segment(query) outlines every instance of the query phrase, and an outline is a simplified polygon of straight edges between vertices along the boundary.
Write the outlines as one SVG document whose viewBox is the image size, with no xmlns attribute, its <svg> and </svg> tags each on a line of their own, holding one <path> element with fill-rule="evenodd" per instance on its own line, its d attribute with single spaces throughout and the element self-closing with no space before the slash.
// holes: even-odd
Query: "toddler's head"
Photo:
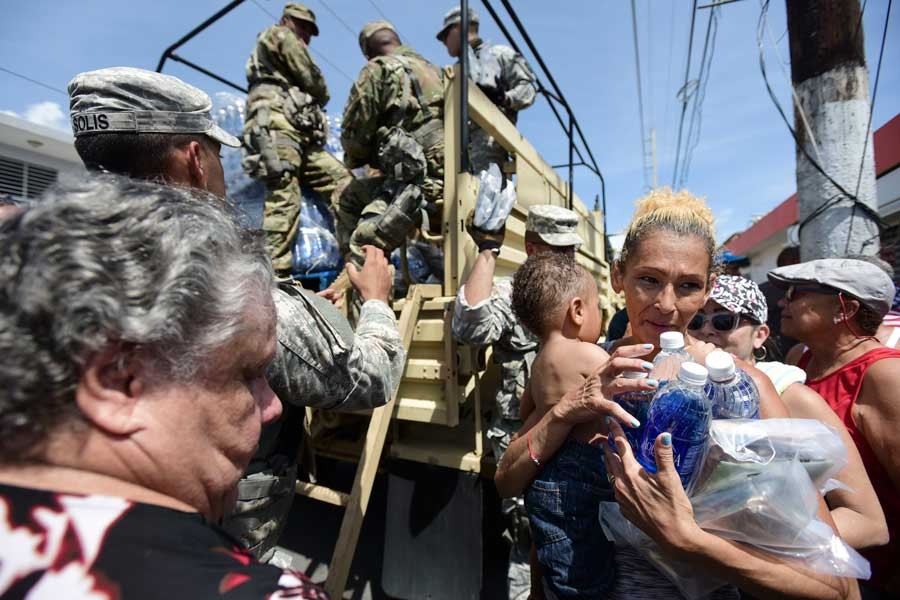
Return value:
<svg viewBox="0 0 900 600">
<path fill-rule="evenodd" d="M 591 343 L 596 342 L 602 333 L 602 327 L 597 286 L 591 274 L 570 255 L 558 252 L 543 252 L 532 255 L 518 270 L 513 278 L 512 303 L 513 309 L 520 321 L 540 338 L 545 339 L 555 330 Z"/>
</svg>

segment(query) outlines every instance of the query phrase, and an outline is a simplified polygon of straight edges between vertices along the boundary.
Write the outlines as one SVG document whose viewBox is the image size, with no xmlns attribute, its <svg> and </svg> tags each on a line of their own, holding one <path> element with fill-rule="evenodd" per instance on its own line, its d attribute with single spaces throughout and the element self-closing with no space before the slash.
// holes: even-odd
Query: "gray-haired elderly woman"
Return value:
<svg viewBox="0 0 900 600">
<path fill-rule="evenodd" d="M 298 574 L 259 564 L 233 539 L 213 525 L 233 503 L 236 484 L 255 449 L 262 424 L 278 417 L 282 406 L 263 376 L 276 348 L 271 266 L 259 235 L 242 229 L 223 200 L 193 191 L 110 177 L 70 180 L 55 187 L 38 203 L 0 222 L 0 448 L 0 597 L 131 598 L 211 597 L 262 598 L 278 597 L 325 598 L 323 593 Z"/>
</svg>

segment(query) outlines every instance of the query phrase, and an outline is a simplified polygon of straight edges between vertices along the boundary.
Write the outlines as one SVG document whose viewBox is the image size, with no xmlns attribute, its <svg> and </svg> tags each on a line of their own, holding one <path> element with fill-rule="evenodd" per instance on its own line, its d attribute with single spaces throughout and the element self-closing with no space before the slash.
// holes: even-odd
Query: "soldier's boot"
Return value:
<svg viewBox="0 0 900 600">
<path fill-rule="evenodd" d="M 351 254 L 350 260 L 361 269 L 365 256 L 363 245 L 373 245 L 383 250 L 388 257 L 394 249 L 402 245 L 419 224 L 419 210 L 424 204 L 421 189 L 415 184 L 405 184 L 396 194 L 390 204 L 380 199 L 367 206 L 363 217 L 351 236 L 350 245 Z"/>
</svg>

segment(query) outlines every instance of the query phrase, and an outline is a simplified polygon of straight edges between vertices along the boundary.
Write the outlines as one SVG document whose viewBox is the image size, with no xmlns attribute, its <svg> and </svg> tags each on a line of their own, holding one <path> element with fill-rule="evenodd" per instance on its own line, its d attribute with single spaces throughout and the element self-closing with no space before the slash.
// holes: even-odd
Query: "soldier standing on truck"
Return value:
<svg viewBox="0 0 900 600">
<path fill-rule="evenodd" d="M 479 37 L 479 19 L 475 10 L 468 8 L 468 43 L 471 48 L 469 76 L 514 125 L 517 121 L 518 112 L 531 106 L 536 98 L 537 90 L 535 74 L 523 56 L 508 46 L 487 43 Z M 508 157 L 506 150 L 489 134 L 471 122 L 469 152 L 471 168 L 476 173 L 486 169 L 492 162 L 502 166 Z M 461 12 L 458 5 L 445 15 L 442 28 L 437 34 L 437 39 L 444 44 L 450 57 L 459 58 L 461 46 Z"/>
<path fill-rule="evenodd" d="M 391 280 L 385 256 L 374 247 L 367 247 L 367 258 L 361 271 L 348 267 L 350 280 L 363 302 L 355 333 L 347 321 L 329 302 L 288 282 L 281 282 L 272 293 L 276 308 L 278 347 L 266 373 L 266 380 L 284 404 L 282 418 L 263 427 L 259 447 L 238 487 L 237 511 L 225 519 L 225 528 L 240 538 L 259 559 L 286 567 L 289 556 L 274 549 L 290 510 L 296 482 L 297 454 L 303 432 L 304 407 L 340 410 L 368 409 L 386 404 L 398 385 L 406 358 L 394 313 L 389 304 Z M 78 74 L 68 85 L 76 151 L 88 168 L 204 189 L 223 197 L 227 193 L 219 153 L 222 144 L 238 148 L 240 142 L 215 124 L 210 115 L 211 100 L 204 92 L 168 75 L 127 67 L 119 67 Z M 105 123 L 105 127 L 88 129 L 86 124 L 95 121 Z"/>
<path fill-rule="evenodd" d="M 365 244 L 375 245 L 388 253 L 404 243 L 407 237 L 423 220 L 439 231 L 441 215 L 435 203 L 443 198 L 444 158 L 443 107 L 443 81 L 441 71 L 408 46 L 402 44 L 395 28 L 388 21 L 375 21 L 365 25 L 359 36 L 360 48 L 368 61 L 352 87 L 343 115 L 341 139 L 347 165 L 352 168 L 366 165 L 379 171 L 379 175 L 351 181 L 340 197 L 337 213 L 337 238 L 347 261 L 358 263 L 363 256 L 360 248 Z"/>
<path fill-rule="evenodd" d="M 302 198 L 300 188 L 305 185 L 318 193 L 329 203 L 333 203 L 336 191 L 352 177 L 348 169 L 335 157 L 324 149 L 328 127 L 324 111 L 329 95 L 324 77 L 309 52 L 310 38 L 319 34 L 314 13 L 301 3 L 287 3 L 281 21 L 258 35 L 255 48 L 246 65 L 246 75 L 250 90 L 247 101 L 243 139 L 245 152 L 242 166 L 250 177 L 261 180 L 267 186 L 268 196 L 265 201 L 262 226 L 266 234 L 267 247 L 277 274 L 281 276 L 289 275 L 292 263 L 291 246 L 298 227 Z"/>
<path fill-rule="evenodd" d="M 493 359 L 500 367 L 500 381 L 495 397 L 494 415 L 486 434 L 490 441 L 495 459 L 498 463 L 509 444 L 510 439 L 523 425 L 520 415 L 520 400 L 525 388 L 530 368 L 538 349 L 538 339 L 519 322 L 513 311 L 511 303 L 512 277 L 494 277 L 497 256 L 503 243 L 505 228 L 490 233 L 474 227 L 471 213 L 466 223 L 467 230 L 477 245 L 479 254 L 467 281 L 459 289 L 453 314 L 452 333 L 458 342 L 481 346 L 493 345 Z M 577 233 L 578 215 L 571 210 L 551 205 L 530 206 L 526 224 L 525 245 L 526 255 L 542 252 L 563 252 L 574 257 L 575 248 L 584 242 Z M 511 521 L 509 531 L 512 541 L 508 574 L 508 591 L 510 600 L 523 600 L 528 597 L 531 585 L 529 564 L 530 538 L 527 515 L 521 497 L 504 500 L 503 509 Z"/>
</svg>

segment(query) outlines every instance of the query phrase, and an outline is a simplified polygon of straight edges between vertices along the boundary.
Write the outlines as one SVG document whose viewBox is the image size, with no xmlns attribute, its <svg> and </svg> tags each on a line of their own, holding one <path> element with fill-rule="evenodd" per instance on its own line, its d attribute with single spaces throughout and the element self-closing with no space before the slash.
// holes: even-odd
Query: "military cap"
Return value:
<svg viewBox="0 0 900 600">
<path fill-rule="evenodd" d="M 319 36 L 319 30 L 316 23 L 316 18 L 314 12 L 303 4 L 291 2 L 286 4 L 283 11 L 283 15 L 304 21 L 312 25 L 312 36 Z"/>
<path fill-rule="evenodd" d="M 75 137 L 107 133 L 134 133 L 203 134 L 226 146 L 240 147 L 240 141 L 217 125 L 211 116 L 212 101 L 207 94 L 175 77 L 141 69 L 128 67 L 113 67 L 78 74 L 68 84 L 71 123 Z"/>
<path fill-rule="evenodd" d="M 386 29 L 393 32 L 399 36 L 398 32 L 392 24 L 385 20 L 376 20 L 368 23 L 364 25 L 359 35 L 359 46 L 364 55 L 367 55 L 366 50 L 367 44 L 372 35 L 378 31 Z"/>
<path fill-rule="evenodd" d="M 443 42 L 448 29 L 452 26 L 461 22 L 461 9 L 457 6 L 446 13 L 441 30 L 436 35 L 437 40 Z M 468 7 L 468 22 L 470 23 L 479 24 L 479 19 L 474 9 Z"/>
<path fill-rule="evenodd" d="M 534 233 L 544 243 L 553 246 L 577 246 L 582 245 L 583 241 L 577 232 L 578 216 L 575 212 L 562 207 L 551 205 L 534 205 L 529 208 L 526 225 L 526 232 Z"/>
</svg>

